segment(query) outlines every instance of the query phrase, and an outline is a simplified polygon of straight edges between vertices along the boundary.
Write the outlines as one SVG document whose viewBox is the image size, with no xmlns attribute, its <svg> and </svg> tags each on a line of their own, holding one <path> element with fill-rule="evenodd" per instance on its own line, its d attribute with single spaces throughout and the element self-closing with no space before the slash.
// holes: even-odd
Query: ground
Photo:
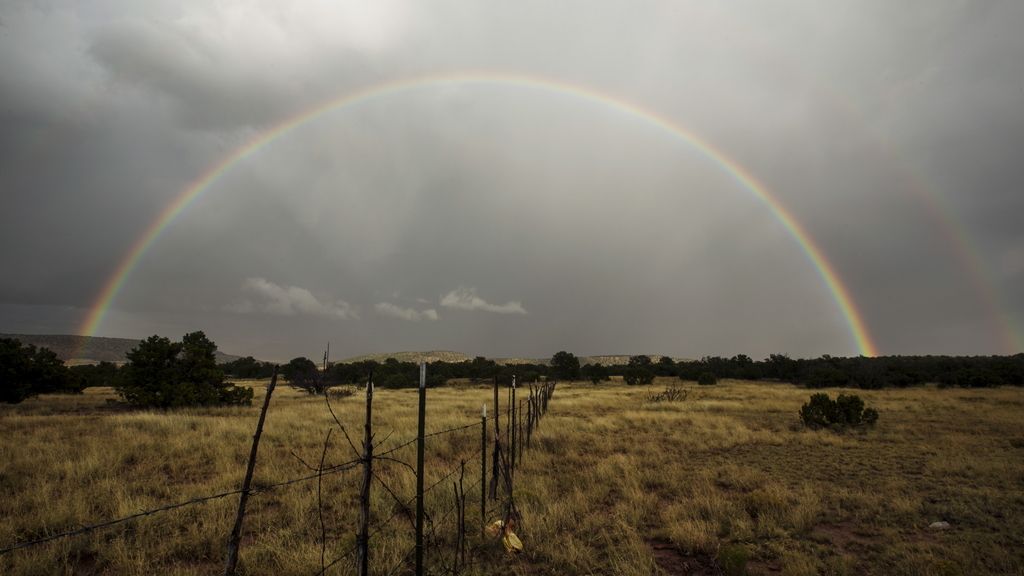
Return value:
<svg viewBox="0 0 1024 576">
<path fill-rule="evenodd" d="M 480 427 L 432 437 L 427 444 L 428 487 L 465 459 L 469 563 L 463 573 L 561 574 L 1024 574 L 1024 390 L 1013 388 L 972 390 L 927 388 L 856 392 L 881 413 L 877 427 L 861 431 L 809 431 L 800 426 L 796 411 L 812 392 L 791 385 L 728 381 L 704 388 L 687 382 L 688 398 L 676 403 L 649 400 L 670 381 L 657 381 L 652 387 L 561 383 L 515 474 L 514 496 L 523 520 L 517 530 L 526 551 L 509 558 L 496 543 L 479 538 Z M 133 411 L 117 405 L 112 391 L 91 389 L 83 396 L 46 396 L 0 409 L 0 493 L 0 547 L 65 529 L 239 486 L 266 382 L 255 382 L 257 397 L 252 407 L 165 412 Z M 0 574 L 219 574 L 238 498 L 230 497 L 143 518 L 115 527 L 0 556 Z M 241 555 L 245 574 L 315 574 L 320 570 L 321 532 L 316 480 L 252 497 Z M 319 461 L 326 430 L 335 425 L 323 400 L 279 387 L 268 416 L 256 472 L 258 486 L 307 475 Z M 412 538 L 409 521 L 387 489 L 404 500 L 413 494 L 415 480 L 402 463 L 379 461 L 372 505 L 374 522 L 396 518 L 372 538 L 373 573 L 401 572 Z M 355 534 L 359 469 L 324 477 L 321 492 L 327 562 L 348 549 Z M 429 390 L 427 432 L 479 421 L 482 404 L 492 402 L 488 387 L 470 385 Z M 378 390 L 373 411 L 381 451 L 414 436 L 416 411 L 414 390 Z M 427 551 L 434 573 L 452 564 L 450 508 L 457 472 L 428 494 L 428 511 L 442 547 Z M 358 393 L 333 400 L 334 408 L 355 442 L 362 431 L 363 397 Z M 328 465 L 354 457 L 344 435 L 334 431 L 326 458 Z M 393 453 L 401 461 L 414 462 L 414 445 Z M 342 561 L 328 573 L 353 574 L 351 562 Z M 949 521 L 950 530 L 930 530 L 929 523 Z M 487 520 L 498 516 L 491 503 Z"/>
</svg>

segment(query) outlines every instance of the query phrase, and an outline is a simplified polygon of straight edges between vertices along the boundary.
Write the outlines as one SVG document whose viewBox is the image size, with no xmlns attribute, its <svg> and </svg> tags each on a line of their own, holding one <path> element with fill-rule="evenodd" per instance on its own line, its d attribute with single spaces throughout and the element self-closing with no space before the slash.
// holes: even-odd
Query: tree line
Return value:
<svg viewBox="0 0 1024 576">
<path fill-rule="evenodd" d="M 434 361 L 428 364 L 427 386 L 440 386 L 452 380 L 494 381 L 507 386 L 514 375 L 520 383 L 554 380 L 569 381 L 588 380 L 596 384 L 618 378 L 631 385 L 651 384 L 657 376 L 714 385 L 719 379 L 735 379 L 790 382 L 812 388 L 839 387 L 872 389 L 930 384 L 964 387 L 1024 386 L 1024 354 L 1005 356 L 946 356 L 822 357 L 811 359 L 793 359 L 783 354 L 773 354 L 759 362 L 743 354 L 730 357 L 707 356 L 698 360 L 675 360 L 669 357 L 632 356 L 625 365 L 582 364 L 576 355 L 560 350 L 546 362 L 502 364 L 480 356 L 465 362 Z M 217 365 L 215 358 L 216 345 L 201 332 L 192 332 L 177 342 L 153 335 L 127 354 L 128 362 L 120 367 L 110 362 L 68 367 L 52 351 L 0 337 L 0 402 L 15 403 L 43 393 L 80 393 L 88 387 L 111 386 L 131 405 L 165 408 L 188 405 L 242 404 L 250 402 L 252 390 L 230 384 L 227 379 L 263 379 L 271 376 L 276 365 L 247 357 Z M 376 386 L 393 388 L 418 386 L 418 364 L 390 359 L 380 362 L 370 360 L 319 365 L 306 357 L 298 357 L 281 367 L 282 376 L 293 386 L 318 395 L 338 385 L 363 385 L 372 372 Z"/>
<path fill-rule="evenodd" d="M 431 362 L 428 366 L 428 386 L 440 385 L 454 379 L 477 381 L 497 379 L 500 384 L 507 385 L 514 374 L 519 382 L 528 383 L 543 380 L 588 380 L 596 384 L 618 378 L 631 385 L 650 385 L 656 377 L 668 377 L 711 385 L 722 379 L 789 382 L 811 388 L 840 387 L 868 389 L 897 388 L 928 384 L 963 387 L 1024 386 L 1024 354 L 1009 356 L 921 356 L 835 357 L 827 355 L 812 359 L 793 359 L 783 354 L 773 354 L 759 362 L 743 354 L 730 357 L 707 356 L 698 360 L 677 360 L 664 356 L 657 359 L 643 355 L 631 356 L 626 364 L 614 365 L 584 364 L 572 353 L 561 350 L 544 363 L 503 364 L 481 357 L 465 362 Z M 299 357 L 284 365 L 282 373 L 289 382 L 314 382 L 321 388 L 346 384 L 363 384 L 372 371 L 376 385 L 384 387 L 414 387 L 418 385 L 418 364 L 390 359 L 380 362 L 369 360 L 328 365 L 325 370 L 307 358 Z M 224 364 L 226 372 L 235 377 L 246 377 Z M 252 365 L 251 358 L 235 361 L 248 366 Z"/>
</svg>

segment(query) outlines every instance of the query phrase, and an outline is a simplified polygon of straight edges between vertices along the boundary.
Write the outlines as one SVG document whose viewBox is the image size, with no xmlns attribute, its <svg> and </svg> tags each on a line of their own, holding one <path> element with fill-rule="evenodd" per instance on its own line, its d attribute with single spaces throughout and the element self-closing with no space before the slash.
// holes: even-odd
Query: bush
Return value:
<svg viewBox="0 0 1024 576">
<path fill-rule="evenodd" d="M 879 415 L 876 409 L 870 408 L 865 408 L 862 415 L 863 423 L 866 425 L 873 425 L 877 422 Z"/>
<path fill-rule="evenodd" d="M 829 427 L 840 428 L 850 426 L 856 427 L 875 424 L 878 419 L 878 412 L 872 408 L 865 408 L 863 400 L 859 396 L 840 394 L 834 402 L 826 393 L 816 393 L 811 396 L 808 403 L 804 404 L 799 411 L 800 419 L 805 426 L 814 429 Z"/>
<path fill-rule="evenodd" d="M 704 372 L 699 375 L 698 380 L 698 385 L 713 385 L 717 384 L 718 379 L 713 373 L 709 372 Z"/>
<path fill-rule="evenodd" d="M 298 357 L 292 359 L 289 363 L 282 367 L 281 373 L 284 378 L 292 387 L 306 391 L 309 395 L 321 395 L 325 393 L 327 389 L 326 374 L 322 375 L 314 362 L 308 358 L 302 357 Z"/>
<path fill-rule="evenodd" d="M 631 356 L 623 373 L 623 377 L 626 384 L 631 385 L 650 385 L 653 381 L 655 376 L 649 356 Z"/>
<path fill-rule="evenodd" d="M 655 402 L 678 402 L 685 401 L 688 396 L 688 391 L 680 386 L 674 385 L 669 385 L 662 393 L 653 394 L 648 396 L 648 401 Z"/>
<path fill-rule="evenodd" d="M 730 544 L 720 548 L 717 555 L 717 559 L 723 573 L 728 576 L 742 576 L 747 574 L 747 566 L 750 556 L 750 554 L 746 547 L 741 544 Z"/>
<path fill-rule="evenodd" d="M 581 374 L 583 378 L 590 381 L 595 385 L 602 381 L 606 381 L 610 380 L 609 371 L 607 367 L 599 364 L 586 364 L 581 369 Z"/>
<path fill-rule="evenodd" d="M 804 404 L 799 412 L 801 420 L 805 426 L 815 429 L 827 426 L 834 418 L 834 403 L 827 394 L 821 393 L 811 395 L 808 403 Z"/>
</svg>

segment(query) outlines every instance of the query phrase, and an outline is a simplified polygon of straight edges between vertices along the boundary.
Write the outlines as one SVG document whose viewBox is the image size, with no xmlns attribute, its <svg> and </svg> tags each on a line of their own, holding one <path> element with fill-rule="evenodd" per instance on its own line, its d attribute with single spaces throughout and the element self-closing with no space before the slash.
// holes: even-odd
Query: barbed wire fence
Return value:
<svg viewBox="0 0 1024 576">
<path fill-rule="evenodd" d="M 373 374 L 367 378 L 364 430 L 361 446 L 357 446 L 331 404 L 329 395 L 324 395 L 326 407 L 335 425 L 326 431 L 316 466 L 308 463 L 292 450 L 291 455 L 311 473 L 268 484 L 253 483 L 262 432 L 278 377 L 277 368 L 270 380 L 255 430 L 241 488 L 182 500 L 113 519 L 100 520 L 9 544 L 0 549 L 0 556 L 89 533 L 109 529 L 162 513 L 237 496 L 240 502 L 227 544 L 224 575 L 234 576 L 238 571 L 248 498 L 304 483 L 316 481 L 317 521 L 319 527 L 320 558 L 318 576 L 326 575 L 353 560 L 358 576 L 370 575 L 371 543 L 402 516 L 408 521 L 416 541 L 393 566 L 375 572 L 383 574 L 458 574 L 481 561 L 479 555 L 487 547 L 501 541 L 510 553 L 519 551 L 514 530 L 521 530 L 522 520 L 515 503 L 515 474 L 554 393 L 554 381 L 528 386 L 526 397 L 518 398 L 515 376 L 507 391 L 506 407 L 500 410 L 498 378 L 494 379 L 492 409 L 489 416 L 487 404 L 482 405 L 481 420 L 426 433 L 425 429 L 427 393 L 425 364 L 420 364 L 417 435 L 378 451 L 390 440 L 390 434 L 378 442 L 373 431 Z M 355 539 L 329 560 L 323 486 L 324 477 L 361 469 L 363 473 L 359 493 L 360 513 Z M 461 454 L 428 485 L 425 458 L 426 441 L 480 428 L 480 444 L 470 452 Z M 407 499 L 400 496 L 374 467 L 375 463 L 415 475 L 416 493 Z M 327 465 L 326 458 L 334 430 L 340 430 L 353 454 L 352 460 Z M 374 521 L 370 504 L 373 487 L 382 489 L 395 508 L 384 521 Z M 441 509 L 427 510 L 426 495 L 451 488 L 451 504 Z M 479 529 L 470 546 L 467 513 L 473 507 L 478 514 Z M 416 464 L 399 458 L 401 451 L 416 445 Z M 467 503 L 467 492 L 480 498 L 471 506 Z M 467 469 L 475 479 L 467 485 Z M 479 472 L 471 472 L 479 458 Z M 444 501 L 439 492 L 435 501 Z M 454 526 L 447 525 L 454 516 Z M 491 423 L 493 435 L 487 432 Z"/>
</svg>

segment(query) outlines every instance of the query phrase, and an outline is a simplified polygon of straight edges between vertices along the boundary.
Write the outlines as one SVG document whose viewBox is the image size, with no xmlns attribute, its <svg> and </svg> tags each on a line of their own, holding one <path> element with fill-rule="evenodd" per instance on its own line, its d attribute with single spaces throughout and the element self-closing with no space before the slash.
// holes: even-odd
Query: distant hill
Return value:
<svg viewBox="0 0 1024 576">
<path fill-rule="evenodd" d="M 402 352 L 371 354 L 347 358 L 339 362 L 348 363 L 372 360 L 381 363 L 389 358 L 393 358 L 398 361 L 415 363 L 440 361 L 451 362 L 459 362 L 470 361 L 474 358 L 468 354 L 452 351 L 427 351 L 423 352 L 406 351 Z M 598 364 L 606 366 L 619 365 L 624 365 L 628 363 L 630 355 L 602 355 L 598 356 L 579 356 L 580 366 L 588 364 Z M 505 358 L 487 358 L 500 365 L 535 364 L 549 365 L 550 358 L 529 358 L 507 357 Z M 653 362 L 657 362 L 662 355 L 649 355 Z M 672 357 L 676 362 L 683 358 Z"/>
<path fill-rule="evenodd" d="M 118 338 L 94 337 L 74 335 L 0 334 L 0 338 L 13 338 L 19 340 L 23 343 L 50 349 L 69 365 L 97 363 L 103 361 L 118 363 L 123 363 L 127 361 L 126 354 L 138 345 L 141 340 Z M 217 351 L 217 362 L 221 363 L 239 359 L 239 356 L 227 354 Z"/>
<path fill-rule="evenodd" d="M 599 355 L 597 356 L 587 356 L 579 358 L 581 365 L 592 364 L 597 364 L 607 366 L 628 364 L 631 355 Z M 657 354 L 648 354 L 652 362 L 657 363 L 663 355 Z M 670 356 L 673 360 L 677 362 L 690 359 L 685 358 Z"/>
<path fill-rule="evenodd" d="M 452 363 L 472 361 L 474 357 L 464 353 L 452 351 L 427 351 L 421 352 L 409 351 L 401 352 L 370 354 L 352 357 L 339 361 L 345 363 L 368 361 L 374 361 L 381 363 L 390 358 L 403 362 L 410 362 L 414 363 L 442 361 Z M 542 360 L 523 358 L 488 358 L 500 365 L 535 363 L 546 363 L 547 359 Z"/>
<path fill-rule="evenodd" d="M 606 366 L 624 365 L 628 364 L 631 355 L 599 355 L 595 356 L 578 356 L 581 367 L 588 364 L 596 364 Z M 523 358 L 492 358 L 498 365 L 504 365 L 527 364 L 525 363 L 548 365 L 550 362 L 550 358 L 539 358 L 535 359 Z M 663 355 L 648 355 L 653 362 L 658 362 Z M 685 360 L 682 358 L 676 357 L 672 357 L 674 361 Z"/>
<path fill-rule="evenodd" d="M 410 362 L 414 363 L 442 361 L 452 363 L 472 360 L 472 357 L 460 352 L 448 351 L 426 351 L 422 352 L 408 351 L 403 352 L 385 353 L 363 355 L 349 358 L 339 361 L 343 363 L 349 363 L 365 361 L 375 361 L 382 364 L 386 359 L 393 358 L 400 362 Z"/>
</svg>

